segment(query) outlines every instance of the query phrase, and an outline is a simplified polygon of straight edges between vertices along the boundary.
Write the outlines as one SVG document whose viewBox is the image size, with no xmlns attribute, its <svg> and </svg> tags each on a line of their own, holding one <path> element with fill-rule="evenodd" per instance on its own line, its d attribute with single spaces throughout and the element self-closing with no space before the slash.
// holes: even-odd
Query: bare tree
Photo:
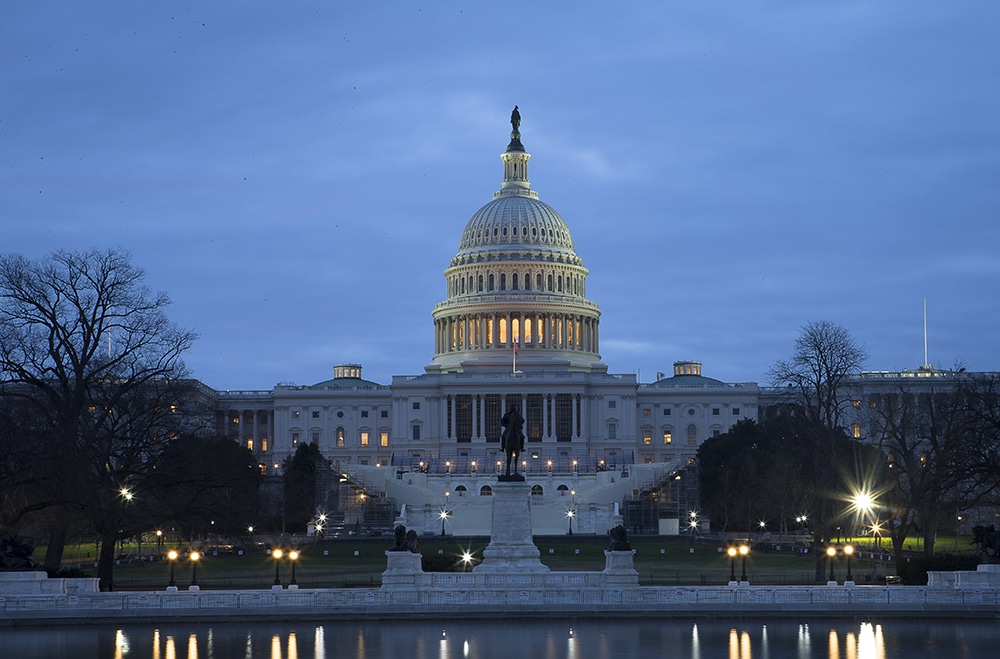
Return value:
<svg viewBox="0 0 1000 659">
<path fill-rule="evenodd" d="M 826 555 L 821 549 L 823 544 L 832 539 L 839 514 L 835 488 L 842 479 L 838 470 L 843 470 L 843 462 L 853 460 L 852 451 L 843 441 L 846 437 L 842 425 L 842 413 L 851 403 L 847 386 L 848 380 L 860 371 L 868 357 L 867 351 L 854 340 L 845 328 L 828 321 L 812 321 L 802 327 L 790 359 L 777 361 L 768 372 L 772 383 L 786 392 L 785 405 L 805 422 L 797 439 L 809 457 L 808 463 L 799 467 L 811 475 L 813 492 L 810 514 L 816 560 L 816 579 L 821 582 L 825 568 Z"/>
<path fill-rule="evenodd" d="M 841 430 L 841 418 L 843 409 L 850 404 L 845 388 L 848 378 L 859 373 L 869 356 L 865 348 L 856 342 L 846 328 L 827 321 L 812 321 L 803 326 L 795 343 L 795 351 L 790 359 L 777 361 L 769 371 L 770 381 L 776 386 L 788 388 L 792 395 L 792 403 L 799 408 L 808 420 L 830 431 Z"/>
<path fill-rule="evenodd" d="M 19 255 L 0 256 L 0 395 L 32 420 L 30 439 L 36 442 L 28 464 L 44 485 L 23 509 L 6 511 L 3 518 L 14 525 L 25 512 L 47 507 L 75 510 L 89 517 L 101 535 L 103 545 L 98 567 L 103 589 L 111 588 L 114 543 L 125 532 L 129 506 L 138 501 L 131 487 L 153 462 L 181 398 L 177 387 L 186 373 L 181 358 L 196 336 L 171 324 L 163 311 L 170 301 L 164 293 L 153 293 L 144 284 L 144 271 L 131 265 L 129 254 L 119 250 L 79 252 L 60 251 L 36 262 Z M 65 539 L 57 525 L 51 535 L 45 564 L 58 567 Z"/>
</svg>

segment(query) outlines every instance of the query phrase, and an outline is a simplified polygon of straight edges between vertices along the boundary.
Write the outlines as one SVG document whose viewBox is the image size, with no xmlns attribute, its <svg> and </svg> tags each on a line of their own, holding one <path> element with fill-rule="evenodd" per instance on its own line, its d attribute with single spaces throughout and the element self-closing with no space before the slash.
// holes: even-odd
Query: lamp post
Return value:
<svg viewBox="0 0 1000 659">
<path fill-rule="evenodd" d="M 279 548 L 275 548 L 272 552 L 272 558 L 274 558 L 275 564 L 275 576 L 272 589 L 280 589 L 282 588 L 279 571 L 280 561 L 283 555 L 283 551 Z"/>
<path fill-rule="evenodd" d="M 192 563 L 192 578 L 189 590 L 198 590 L 199 588 L 197 581 L 197 573 L 196 571 L 198 562 L 201 556 L 198 551 L 192 551 L 190 554 L 190 559 Z"/>
<path fill-rule="evenodd" d="M 448 512 L 446 509 L 442 509 L 439 514 L 441 521 L 441 535 L 442 537 L 446 535 L 445 522 L 448 516 Z"/>
<path fill-rule="evenodd" d="M 738 551 L 742 558 L 742 567 L 741 582 L 748 582 L 746 571 L 747 556 L 750 550 L 749 545 L 744 544 L 739 547 Z"/>
<path fill-rule="evenodd" d="M 575 512 L 573 509 L 569 509 L 566 514 L 568 521 L 568 535 L 573 535 L 572 525 L 572 521 L 575 514 Z"/>
<path fill-rule="evenodd" d="M 168 590 L 177 590 L 175 579 L 175 564 L 178 557 L 178 552 L 172 549 L 168 552 L 167 556 L 170 566 L 170 576 L 168 584 Z"/>
<path fill-rule="evenodd" d="M 851 557 L 854 551 L 854 548 L 852 544 L 846 544 L 843 549 L 844 555 L 846 556 L 847 570 L 847 574 L 845 582 L 845 586 L 849 583 L 853 583 L 854 581 L 851 570 Z"/>
<path fill-rule="evenodd" d="M 732 546 L 728 546 L 727 553 L 731 560 L 731 569 L 729 581 L 731 586 L 732 585 L 736 584 L 735 567 L 735 562 L 736 556 L 738 552 L 736 547 Z"/>
<path fill-rule="evenodd" d="M 837 551 L 835 547 L 831 545 L 827 549 L 826 551 L 830 565 L 829 580 L 829 584 L 837 584 L 834 572 L 834 559 L 836 555 Z"/>
<path fill-rule="evenodd" d="M 297 550 L 291 550 L 289 553 L 289 559 L 291 563 L 291 578 L 289 588 L 292 589 L 297 589 L 298 587 L 296 579 L 296 563 L 300 555 Z"/>
</svg>

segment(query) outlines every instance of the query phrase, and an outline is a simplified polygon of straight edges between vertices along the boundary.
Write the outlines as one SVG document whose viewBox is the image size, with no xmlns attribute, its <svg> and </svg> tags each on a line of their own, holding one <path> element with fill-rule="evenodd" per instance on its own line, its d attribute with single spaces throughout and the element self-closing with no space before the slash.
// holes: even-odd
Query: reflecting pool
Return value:
<svg viewBox="0 0 1000 659">
<path fill-rule="evenodd" d="M 63 657 L 179 659 L 339 659 L 343 658 L 470 659 L 480 658 L 601 659 L 660 657 L 703 659 L 848 659 L 919 658 L 978 659 L 995 656 L 1000 640 L 1000 623 L 993 621 L 832 621 L 791 619 L 786 621 L 693 621 L 555 620 L 500 622 L 479 621 L 439 622 L 246 623 L 95 626 L 0 629 L 0 656 L 24 659 Z"/>
</svg>

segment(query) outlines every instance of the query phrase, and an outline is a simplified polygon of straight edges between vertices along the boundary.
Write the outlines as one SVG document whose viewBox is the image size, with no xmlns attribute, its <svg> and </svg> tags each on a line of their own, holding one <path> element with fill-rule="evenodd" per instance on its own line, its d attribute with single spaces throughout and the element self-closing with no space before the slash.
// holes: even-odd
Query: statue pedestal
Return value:
<svg viewBox="0 0 1000 659">
<path fill-rule="evenodd" d="M 421 554 L 408 551 L 396 551 L 386 550 L 385 554 L 387 558 L 387 568 L 382 574 L 382 589 L 403 588 L 413 588 L 420 585 L 424 574 L 422 567 L 422 558 Z"/>
<path fill-rule="evenodd" d="M 539 561 L 540 552 L 533 542 L 531 527 L 531 512 L 530 489 L 526 482 L 497 482 L 493 487 L 493 503 L 490 544 L 483 551 L 484 561 L 474 568 L 473 572 L 515 574 L 548 572 L 549 568 Z"/>
<path fill-rule="evenodd" d="M 636 550 L 615 551 L 605 550 L 606 562 L 606 566 L 604 572 L 605 579 L 607 584 L 616 586 L 625 585 L 638 585 L 638 574 L 634 567 L 634 563 L 633 558 Z"/>
</svg>

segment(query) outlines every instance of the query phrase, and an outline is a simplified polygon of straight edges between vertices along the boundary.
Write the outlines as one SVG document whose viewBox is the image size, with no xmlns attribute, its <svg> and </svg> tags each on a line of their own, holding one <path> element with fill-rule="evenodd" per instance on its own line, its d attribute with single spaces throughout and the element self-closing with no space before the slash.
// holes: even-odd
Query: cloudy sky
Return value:
<svg viewBox="0 0 1000 659">
<path fill-rule="evenodd" d="M 533 188 L 565 217 L 589 273 L 588 296 L 602 307 L 601 354 L 613 373 L 637 373 L 645 383 L 680 359 L 702 360 L 706 374 L 728 381 L 761 381 L 774 360 L 788 356 L 802 324 L 818 319 L 842 324 L 870 351 L 870 370 L 914 368 L 923 363 L 923 298 L 927 298 L 930 362 L 946 368 L 962 360 L 970 370 L 1000 370 L 1000 2 L 935 1 L 534 3 L 422 2 L 65 2 L 6 3 L 0 23 L 0 250 L 40 258 L 57 249 L 126 248 L 152 288 L 170 293 L 170 318 L 201 335 L 185 360 L 195 376 L 217 389 L 266 389 L 283 380 L 307 385 L 331 377 L 334 362 L 362 362 L 365 377 L 387 384 L 393 374 L 420 374 L 433 355 L 431 308 L 445 297 L 444 271 L 469 217 L 499 189 L 512 105 L 519 105 Z"/>
</svg>

